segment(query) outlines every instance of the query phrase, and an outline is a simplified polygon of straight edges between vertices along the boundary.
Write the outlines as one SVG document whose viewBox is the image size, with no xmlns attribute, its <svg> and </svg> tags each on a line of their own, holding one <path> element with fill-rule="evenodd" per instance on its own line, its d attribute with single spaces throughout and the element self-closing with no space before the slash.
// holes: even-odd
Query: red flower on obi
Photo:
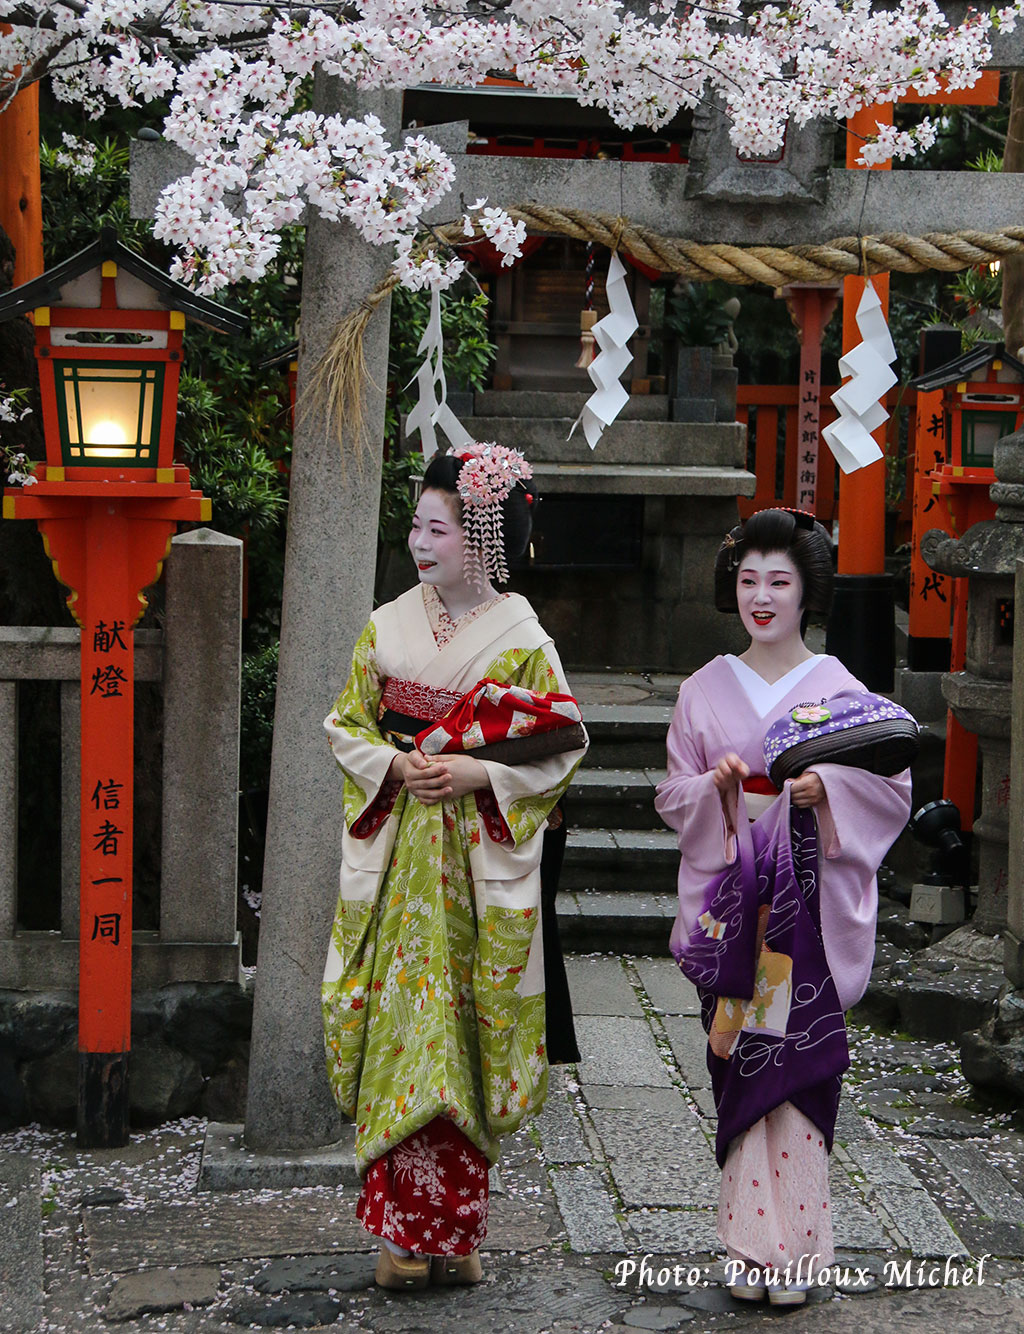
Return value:
<svg viewBox="0 0 1024 1334">
<path fill-rule="evenodd" d="M 533 913 L 533 908 L 528 908 L 523 910 L 523 917 L 527 920 L 532 917 Z"/>
</svg>

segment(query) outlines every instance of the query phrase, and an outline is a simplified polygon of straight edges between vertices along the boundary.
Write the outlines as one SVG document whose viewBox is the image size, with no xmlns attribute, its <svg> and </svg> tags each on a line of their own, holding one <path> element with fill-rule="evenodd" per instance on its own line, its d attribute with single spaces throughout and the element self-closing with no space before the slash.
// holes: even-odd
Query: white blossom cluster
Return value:
<svg viewBox="0 0 1024 1334">
<path fill-rule="evenodd" d="M 0 445 L 0 475 L 6 474 L 6 483 L 11 486 L 30 486 L 35 484 L 37 480 L 33 473 L 34 465 L 25 453 Z M 0 423 L 15 424 L 31 412 L 31 408 L 23 403 L 24 394 L 20 391 L 12 393 L 0 387 Z"/>
<path fill-rule="evenodd" d="M 621 127 L 663 127 L 680 110 L 717 95 L 730 121 L 732 141 L 741 152 L 759 156 L 780 145 L 788 119 L 801 124 L 818 117 L 846 118 L 864 105 L 894 100 L 906 91 L 933 92 L 942 74 L 953 89 L 972 86 L 990 56 L 989 37 L 994 28 L 1013 29 L 1024 0 L 968 16 L 954 27 L 932 0 L 799 0 L 749 7 L 736 0 L 655 0 L 647 8 L 617 0 L 459 0 L 325 0 L 295 10 L 252 3 L 200 4 L 193 0 L 0 0 L 0 20 L 11 26 L 0 38 L 0 70 L 23 70 L 0 84 L 0 108 L 25 78 L 50 77 L 56 95 L 96 117 L 109 101 L 129 107 L 161 98 L 170 101 L 163 134 L 195 158 L 196 169 L 166 190 L 157 215 L 157 234 L 182 248 L 177 275 L 206 291 L 263 273 L 279 248 L 281 228 L 298 221 L 306 208 L 353 223 L 370 243 L 395 247 L 398 274 L 407 286 L 449 285 L 462 263 L 423 253 L 415 246 L 422 216 L 449 190 L 455 177 L 450 159 L 422 136 L 397 149 L 387 143 L 378 120 L 319 115 L 309 109 L 309 77 L 316 67 L 362 88 L 406 87 L 418 84 L 476 85 L 492 72 L 512 73 L 526 85 L 605 108 Z M 860 153 L 866 165 L 909 155 L 932 142 L 935 130 L 927 120 L 910 131 L 881 125 Z M 476 225 L 509 260 L 518 253 L 520 230 L 501 209 L 489 208 Z"/>
<path fill-rule="evenodd" d="M 55 154 L 55 164 L 66 169 L 76 176 L 87 177 L 92 174 L 96 166 L 96 152 L 93 143 L 65 132 L 62 135 L 63 148 Z"/>
</svg>

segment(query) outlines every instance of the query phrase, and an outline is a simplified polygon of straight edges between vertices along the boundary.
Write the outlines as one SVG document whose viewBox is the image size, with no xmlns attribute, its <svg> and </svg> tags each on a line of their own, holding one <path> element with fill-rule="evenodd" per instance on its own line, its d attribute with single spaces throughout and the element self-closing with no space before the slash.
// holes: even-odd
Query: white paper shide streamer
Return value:
<svg viewBox="0 0 1024 1334">
<path fill-rule="evenodd" d="M 850 473 L 883 457 L 883 452 L 871 434 L 888 419 L 889 414 L 880 401 L 884 395 L 898 380 L 891 367 L 896 355 L 880 300 L 871 282 L 867 280 L 856 316 L 856 322 L 863 341 L 838 361 L 840 374 L 851 378 L 832 395 L 832 401 L 840 414 L 838 420 L 822 429 L 822 435 L 843 472 Z"/>
<path fill-rule="evenodd" d="M 418 387 L 417 403 L 408 415 L 406 423 L 406 436 L 410 437 L 414 431 L 419 431 L 424 460 L 428 462 L 438 449 L 435 427 L 439 428 L 454 447 L 463 447 L 473 443 L 473 438 L 460 422 L 446 402 L 446 381 L 443 362 L 443 346 L 439 289 L 433 289 L 431 296 L 430 316 L 417 350 L 426 356 L 414 378 Z"/>
<path fill-rule="evenodd" d="M 604 430 L 618 415 L 629 400 L 629 394 L 620 382 L 620 377 L 634 359 L 625 345 L 639 326 L 625 280 L 626 270 L 614 251 L 611 256 L 606 286 L 610 312 L 593 326 L 593 334 L 600 351 L 587 369 L 595 388 L 569 433 L 569 439 L 581 423 L 590 449 L 595 448 Z"/>
</svg>

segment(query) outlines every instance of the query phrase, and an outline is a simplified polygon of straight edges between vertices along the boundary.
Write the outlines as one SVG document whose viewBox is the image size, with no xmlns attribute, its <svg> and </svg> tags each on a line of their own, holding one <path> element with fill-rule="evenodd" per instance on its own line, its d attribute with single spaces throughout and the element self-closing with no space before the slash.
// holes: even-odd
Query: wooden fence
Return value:
<svg viewBox="0 0 1024 1334">
<path fill-rule="evenodd" d="M 757 488 L 754 497 L 739 499 L 740 516 L 744 519 L 758 510 L 775 505 L 795 506 L 797 497 L 799 426 L 798 386 L 775 386 L 739 385 L 737 392 L 737 419 L 748 427 L 748 469 L 756 474 Z M 885 404 L 891 414 L 888 426 L 889 450 L 900 438 L 903 417 L 906 422 L 908 484 L 905 488 L 900 520 L 910 521 L 912 501 L 911 477 L 916 413 L 916 390 L 894 388 L 886 397 Z M 819 456 L 819 495 L 824 497 L 817 517 L 829 523 L 835 516 L 838 503 L 838 468 L 828 447 L 821 441 Z M 839 386 L 823 386 L 819 424 L 822 428 L 834 421 L 837 415 L 831 403 L 831 396 Z"/>
</svg>

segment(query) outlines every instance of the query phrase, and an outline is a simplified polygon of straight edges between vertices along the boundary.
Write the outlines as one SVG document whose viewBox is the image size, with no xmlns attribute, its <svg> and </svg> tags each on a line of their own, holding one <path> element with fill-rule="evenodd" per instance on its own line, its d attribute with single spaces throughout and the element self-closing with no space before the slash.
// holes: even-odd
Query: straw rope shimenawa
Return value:
<svg viewBox="0 0 1024 1334">
<path fill-rule="evenodd" d="M 762 284 L 777 288 L 793 282 L 832 282 L 849 275 L 889 272 L 920 273 L 933 270 L 951 272 L 988 263 L 1024 251 L 1024 226 L 1008 226 L 991 233 L 971 230 L 913 236 L 900 233 L 843 237 L 824 243 L 784 247 L 707 244 L 665 237 L 622 216 L 521 203 L 506 210 L 514 221 L 522 221 L 532 234 L 563 235 L 626 251 L 638 261 L 667 274 L 700 281 L 720 280 L 733 285 Z M 359 388 L 365 369 L 362 350 L 363 333 L 374 310 L 399 281 L 392 275 L 379 284 L 338 327 L 305 395 L 307 412 L 312 405 L 322 408 L 340 439 L 344 427 L 356 439 L 361 435 L 362 414 Z M 468 242 L 461 221 L 433 228 L 435 242 L 454 247 Z"/>
</svg>

